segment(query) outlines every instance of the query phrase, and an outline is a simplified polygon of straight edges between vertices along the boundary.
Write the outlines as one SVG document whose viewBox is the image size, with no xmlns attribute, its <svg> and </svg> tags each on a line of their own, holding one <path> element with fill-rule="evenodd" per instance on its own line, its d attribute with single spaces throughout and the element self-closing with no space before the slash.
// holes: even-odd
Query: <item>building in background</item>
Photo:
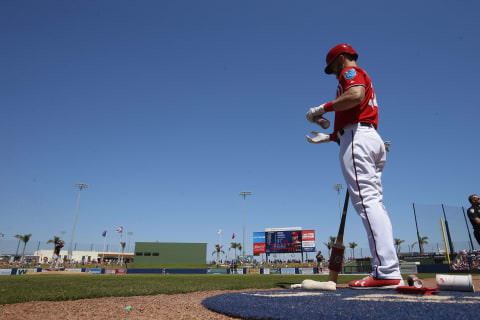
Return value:
<svg viewBox="0 0 480 320">
<path fill-rule="evenodd" d="M 108 262 L 115 262 L 123 256 L 123 260 L 125 263 L 129 263 L 133 262 L 134 255 L 131 253 L 109 252 L 85 251 L 72 251 L 72 261 L 80 263 L 96 263 L 101 261 Z M 53 254 L 53 250 L 49 249 L 50 250 L 39 250 L 35 251 L 34 256 L 38 257 L 38 261 L 42 263 L 46 263 L 51 261 Z M 68 251 L 63 252 L 62 250 L 61 254 L 62 258 L 62 262 L 68 258 Z"/>
</svg>

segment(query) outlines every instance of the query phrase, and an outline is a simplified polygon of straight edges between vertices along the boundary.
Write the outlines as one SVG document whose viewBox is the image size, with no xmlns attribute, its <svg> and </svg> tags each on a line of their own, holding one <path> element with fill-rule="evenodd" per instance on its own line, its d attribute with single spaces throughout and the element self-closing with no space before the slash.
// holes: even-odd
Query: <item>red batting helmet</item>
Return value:
<svg viewBox="0 0 480 320">
<path fill-rule="evenodd" d="M 343 53 L 347 53 L 353 56 L 355 61 L 356 59 L 357 61 L 358 55 L 354 49 L 348 44 L 343 43 L 336 46 L 331 49 L 328 53 L 326 59 L 327 66 L 325 69 L 325 73 L 328 74 L 332 74 L 332 71 L 330 67 L 331 63 L 335 60 L 336 57 Z"/>
</svg>

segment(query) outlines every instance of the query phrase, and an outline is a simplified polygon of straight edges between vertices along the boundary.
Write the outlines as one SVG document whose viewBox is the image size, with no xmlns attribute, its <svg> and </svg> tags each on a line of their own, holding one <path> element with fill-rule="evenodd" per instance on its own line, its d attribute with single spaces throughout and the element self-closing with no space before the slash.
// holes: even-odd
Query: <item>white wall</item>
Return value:
<svg viewBox="0 0 480 320">
<path fill-rule="evenodd" d="M 72 259 L 77 262 L 81 262 L 82 260 L 82 256 L 86 257 L 85 258 L 85 261 L 88 261 L 88 257 L 90 257 L 90 260 L 97 260 L 100 253 L 100 257 L 102 256 L 102 252 L 92 251 L 72 251 Z M 51 261 L 53 254 L 53 250 L 37 250 L 39 251 L 35 251 L 34 255 L 40 257 L 40 260 L 43 264 L 43 257 L 47 257 L 48 261 Z M 63 250 L 60 252 L 62 259 L 62 261 L 64 256 L 68 256 L 68 250 Z M 115 254 L 117 253 L 111 252 L 108 253 L 111 254 Z"/>
</svg>

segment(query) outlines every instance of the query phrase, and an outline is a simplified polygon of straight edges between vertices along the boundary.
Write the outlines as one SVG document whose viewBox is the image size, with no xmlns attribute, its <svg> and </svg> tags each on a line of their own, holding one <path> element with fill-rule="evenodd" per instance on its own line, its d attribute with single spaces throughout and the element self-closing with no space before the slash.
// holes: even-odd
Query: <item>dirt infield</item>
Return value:
<svg viewBox="0 0 480 320">
<path fill-rule="evenodd" d="M 200 304 L 205 298 L 216 295 L 236 291 L 204 291 L 185 294 L 165 295 L 125 297 L 115 297 L 92 299 L 85 299 L 73 301 L 49 302 L 31 302 L 7 305 L 0 306 L 0 319 L 4 320 L 27 319 L 173 319 L 206 319 L 211 320 L 232 319 L 232 318 L 210 311 Z M 125 310 L 126 306 L 131 306 L 131 310 Z"/>
<path fill-rule="evenodd" d="M 186 294 L 144 296 L 126 297 L 113 297 L 93 299 L 84 299 L 72 301 L 50 302 L 32 302 L 4 305 L 0 305 L 0 319 L 10 320 L 21 319 L 114 319 L 213 319 L 234 319 L 211 311 L 203 307 L 201 303 L 205 298 L 225 293 L 238 292 L 231 290 L 218 290 L 216 291 L 205 291 Z M 435 279 L 424 279 L 424 285 L 428 287 L 434 287 L 436 283 Z M 475 287 L 480 289 L 480 276 L 473 277 Z M 125 310 L 127 306 L 131 306 L 131 310 Z M 345 287 L 348 285 L 340 285 L 337 287 Z M 252 291 L 257 289 L 241 291 Z M 51 274 L 56 271 L 46 273 Z"/>
</svg>

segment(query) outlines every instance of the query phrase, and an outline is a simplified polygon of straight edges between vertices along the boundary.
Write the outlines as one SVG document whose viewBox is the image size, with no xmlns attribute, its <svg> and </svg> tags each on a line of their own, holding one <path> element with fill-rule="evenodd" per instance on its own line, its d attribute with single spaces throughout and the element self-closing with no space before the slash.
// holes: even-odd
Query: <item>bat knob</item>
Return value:
<svg viewBox="0 0 480 320">
<path fill-rule="evenodd" d="M 321 126 L 324 129 L 328 129 L 330 126 L 330 121 L 322 117 L 316 117 L 314 120 L 314 122 Z"/>
</svg>

